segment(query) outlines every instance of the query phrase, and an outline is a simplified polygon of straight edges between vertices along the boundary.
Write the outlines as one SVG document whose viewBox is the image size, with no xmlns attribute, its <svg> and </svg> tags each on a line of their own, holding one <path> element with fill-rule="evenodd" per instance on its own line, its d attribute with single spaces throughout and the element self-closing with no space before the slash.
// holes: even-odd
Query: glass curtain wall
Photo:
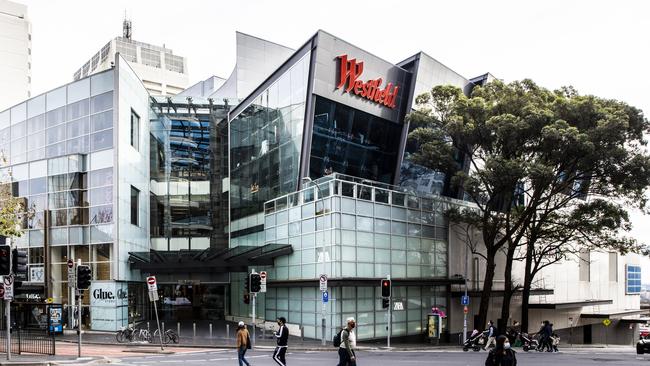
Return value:
<svg viewBox="0 0 650 366">
<path fill-rule="evenodd" d="M 297 186 L 299 173 L 299 162 L 304 124 L 310 54 L 307 53 L 271 85 L 257 96 L 251 104 L 230 122 L 230 172 L 230 187 L 232 231 L 246 228 L 245 224 L 241 228 L 236 220 L 262 212 L 263 202 L 295 190 Z"/>
</svg>

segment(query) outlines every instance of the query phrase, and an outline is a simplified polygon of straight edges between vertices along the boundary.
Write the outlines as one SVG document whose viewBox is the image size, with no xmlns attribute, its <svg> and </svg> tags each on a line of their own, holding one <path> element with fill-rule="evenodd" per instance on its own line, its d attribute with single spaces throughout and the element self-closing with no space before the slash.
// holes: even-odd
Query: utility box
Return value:
<svg viewBox="0 0 650 366">
<path fill-rule="evenodd" d="M 427 315 L 427 336 L 432 344 L 439 344 L 442 326 L 442 318 L 440 314 L 431 313 Z"/>
</svg>

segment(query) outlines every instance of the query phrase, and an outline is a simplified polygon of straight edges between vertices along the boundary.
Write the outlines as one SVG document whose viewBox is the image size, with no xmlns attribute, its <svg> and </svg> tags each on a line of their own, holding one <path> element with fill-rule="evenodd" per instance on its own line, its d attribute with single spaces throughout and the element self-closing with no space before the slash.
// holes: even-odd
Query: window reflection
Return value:
<svg viewBox="0 0 650 366">
<path fill-rule="evenodd" d="M 315 105 L 314 124 L 310 163 L 310 176 L 314 179 L 336 172 L 386 183 L 392 183 L 398 156 L 402 126 L 336 102 L 317 96 Z"/>
</svg>

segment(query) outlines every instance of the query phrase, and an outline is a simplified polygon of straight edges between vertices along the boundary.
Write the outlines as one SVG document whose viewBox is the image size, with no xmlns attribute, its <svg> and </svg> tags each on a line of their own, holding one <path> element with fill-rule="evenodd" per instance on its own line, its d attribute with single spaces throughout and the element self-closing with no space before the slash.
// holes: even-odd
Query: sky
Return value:
<svg viewBox="0 0 650 366">
<path fill-rule="evenodd" d="M 73 74 L 107 42 L 122 33 L 122 21 L 126 15 L 133 21 L 133 39 L 170 48 L 177 54 L 187 57 L 191 84 L 213 75 L 228 77 L 234 65 L 236 30 L 294 48 L 299 47 L 320 28 L 378 56 L 396 63 L 422 50 L 468 79 L 488 72 L 507 82 L 528 77 L 548 89 L 572 84 L 580 93 L 622 100 L 640 108 L 650 115 L 650 98 L 646 88 L 650 85 L 650 72 L 646 69 L 650 55 L 650 2 L 625 0 L 607 1 L 461 1 L 360 0 L 276 1 L 122 0 L 101 1 L 93 0 L 13 0 L 26 4 L 32 24 L 32 96 L 72 81 Z M 634 235 L 640 238 L 650 237 L 650 228 L 645 217 L 636 214 Z"/>
</svg>

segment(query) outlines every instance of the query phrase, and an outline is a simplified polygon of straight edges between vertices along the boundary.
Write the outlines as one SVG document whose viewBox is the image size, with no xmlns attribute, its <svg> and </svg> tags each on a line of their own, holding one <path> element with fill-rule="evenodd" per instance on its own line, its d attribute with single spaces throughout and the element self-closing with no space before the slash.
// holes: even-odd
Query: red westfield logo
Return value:
<svg viewBox="0 0 650 366">
<path fill-rule="evenodd" d="M 337 57 L 340 61 L 340 75 L 339 82 L 336 89 L 344 88 L 344 92 L 353 93 L 361 97 L 390 108 L 396 108 L 395 102 L 399 87 L 390 82 L 381 90 L 383 79 L 379 78 L 366 81 L 359 80 L 363 72 L 363 61 L 359 62 L 355 59 L 348 59 L 348 55 L 342 55 Z"/>
</svg>

